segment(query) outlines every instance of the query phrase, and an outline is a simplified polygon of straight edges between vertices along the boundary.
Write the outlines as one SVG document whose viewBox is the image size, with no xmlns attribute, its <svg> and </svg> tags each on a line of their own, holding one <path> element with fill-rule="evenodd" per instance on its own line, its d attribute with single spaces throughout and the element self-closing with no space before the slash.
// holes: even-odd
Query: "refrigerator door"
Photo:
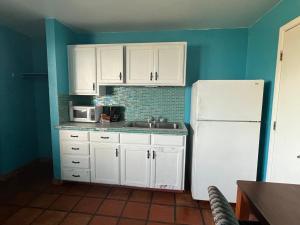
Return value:
<svg viewBox="0 0 300 225">
<path fill-rule="evenodd" d="M 197 109 L 196 116 L 196 120 L 210 120 L 233 121 L 261 121 L 261 116 L 264 82 L 261 80 L 228 80 L 224 81 L 218 80 L 206 80 L 196 82 L 197 86 L 196 95 L 196 105 Z"/>
<path fill-rule="evenodd" d="M 226 122 L 202 121 L 197 123 L 197 129 L 194 134 L 193 138 L 192 179 L 192 195 L 194 199 L 201 200 L 208 200 L 207 188 L 211 185 L 216 185 L 230 202 L 235 202 L 236 200 L 237 185 L 236 184 L 237 180 L 256 180 L 257 170 L 259 141 L 260 123 L 256 122 Z"/>
</svg>

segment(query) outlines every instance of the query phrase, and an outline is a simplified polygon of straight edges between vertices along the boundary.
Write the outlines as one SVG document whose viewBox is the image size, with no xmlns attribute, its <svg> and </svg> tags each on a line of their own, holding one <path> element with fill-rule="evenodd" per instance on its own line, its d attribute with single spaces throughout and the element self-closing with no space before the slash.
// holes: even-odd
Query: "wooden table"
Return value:
<svg viewBox="0 0 300 225">
<path fill-rule="evenodd" d="M 287 184 L 273 183 L 264 182 L 242 181 L 237 181 L 238 188 L 236 208 L 236 215 L 239 220 L 248 220 L 250 212 L 254 213 L 259 220 L 262 224 L 271 225 L 300 225 L 300 185 Z"/>
</svg>

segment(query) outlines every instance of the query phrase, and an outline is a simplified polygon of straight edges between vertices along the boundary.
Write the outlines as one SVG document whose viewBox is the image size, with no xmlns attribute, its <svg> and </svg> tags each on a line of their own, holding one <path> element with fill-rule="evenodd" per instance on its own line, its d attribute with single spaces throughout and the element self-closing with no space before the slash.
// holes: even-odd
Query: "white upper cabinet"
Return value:
<svg viewBox="0 0 300 225">
<path fill-rule="evenodd" d="M 157 85 L 164 85 L 168 84 L 169 85 L 180 86 L 185 84 L 185 59 L 184 61 L 185 53 L 185 45 L 181 44 L 165 44 L 157 46 L 155 51 L 156 57 L 155 56 L 156 61 L 155 66 L 156 64 L 154 80 Z"/>
<path fill-rule="evenodd" d="M 154 188 L 162 189 L 181 190 L 183 185 L 183 153 L 184 151 L 182 147 L 155 147 L 152 152 L 151 173 L 151 187 Z"/>
<path fill-rule="evenodd" d="M 152 84 L 154 80 L 154 56 L 155 52 L 153 46 L 151 45 L 130 45 L 126 47 L 126 82 L 129 84 L 137 85 Z"/>
<path fill-rule="evenodd" d="M 123 57 L 123 52 L 124 46 L 122 45 L 104 45 L 102 46 L 97 46 L 97 77 L 98 85 L 121 84 L 124 82 L 124 77 L 123 64 L 124 60 Z"/>
<path fill-rule="evenodd" d="M 127 83 L 134 85 L 143 85 L 176 86 L 185 86 L 185 74 L 186 62 L 185 58 L 186 52 L 186 43 L 162 43 L 156 44 L 152 43 L 148 44 L 144 43 L 146 44 L 128 45 L 126 47 L 126 69 Z"/>
<path fill-rule="evenodd" d="M 97 95 L 96 74 L 96 49 L 92 46 L 69 46 L 68 50 L 69 68 L 69 91 L 70 95 Z"/>
</svg>

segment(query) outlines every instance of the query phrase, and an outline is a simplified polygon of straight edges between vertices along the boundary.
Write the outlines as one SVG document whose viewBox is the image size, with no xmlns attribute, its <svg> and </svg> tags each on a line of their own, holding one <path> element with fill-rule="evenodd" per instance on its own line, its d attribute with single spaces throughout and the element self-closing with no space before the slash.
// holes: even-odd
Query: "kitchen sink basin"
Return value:
<svg viewBox="0 0 300 225">
<path fill-rule="evenodd" d="M 135 121 L 133 122 L 128 122 L 126 125 L 126 127 L 139 128 L 163 129 L 179 129 L 179 123 L 165 122 L 151 123 L 139 121 Z"/>
</svg>

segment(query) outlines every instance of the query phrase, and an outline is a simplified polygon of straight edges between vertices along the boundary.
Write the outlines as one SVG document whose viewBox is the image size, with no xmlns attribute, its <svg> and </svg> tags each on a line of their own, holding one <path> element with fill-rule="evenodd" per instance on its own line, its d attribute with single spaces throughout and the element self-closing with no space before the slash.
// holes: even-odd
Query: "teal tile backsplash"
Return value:
<svg viewBox="0 0 300 225">
<path fill-rule="evenodd" d="M 147 117 L 152 116 L 156 118 L 161 117 L 165 118 L 169 121 L 176 122 L 184 122 L 184 87 L 112 87 L 106 91 L 110 94 L 102 97 L 94 97 L 94 104 L 98 105 L 111 106 L 125 106 L 125 113 L 124 117 L 126 121 L 136 121 L 145 120 Z"/>
<path fill-rule="evenodd" d="M 60 123 L 63 122 L 69 121 L 68 103 L 71 99 L 74 105 L 88 105 L 90 104 L 108 106 L 122 106 L 125 108 L 124 117 L 126 121 L 140 121 L 146 120 L 147 117 L 152 116 L 156 118 L 161 116 L 171 122 L 184 122 L 184 87 L 108 87 L 106 96 L 97 96 L 93 97 L 89 96 L 77 96 L 59 95 L 59 115 Z"/>
</svg>

